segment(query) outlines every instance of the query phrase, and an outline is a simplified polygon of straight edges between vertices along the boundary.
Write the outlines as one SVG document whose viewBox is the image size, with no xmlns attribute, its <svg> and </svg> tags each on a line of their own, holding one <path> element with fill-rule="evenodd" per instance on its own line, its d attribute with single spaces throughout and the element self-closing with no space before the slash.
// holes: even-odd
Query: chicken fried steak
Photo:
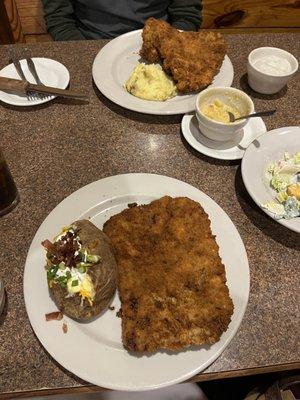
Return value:
<svg viewBox="0 0 300 400">
<path fill-rule="evenodd" d="M 140 54 L 145 60 L 151 63 L 162 61 L 163 68 L 174 80 L 179 92 L 186 93 L 200 90 L 212 83 L 214 77 L 221 67 L 227 48 L 227 46 L 221 34 L 213 32 L 206 32 L 202 31 L 196 32 L 181 32 L 171 26 L 165 21 L 149 18 L 146 22 L 142 34 L 143 42 Z"/>
<path fill-rule="evenodd" d="M 184 197 L 176 198 L 166 196 L 147 205 L 131 207 L 110 218 L 104 225 L 104 232 L 110 239 L 117 260 L 119 276 L 118 281 L 118 288 L 121 301 L 122 331 L 123 344 L 128 350 L 142 352 L 154 352 L 160 349 L 177 350 L 193 345 L 212 344 L 218 341 L 222 333 L 227 330 L 233 311 L 233 305 L 226 283 L 225 269 L 218 252 L 219 248 L 211 231 L 209 218 L 199 203 Z"/>
</svg>

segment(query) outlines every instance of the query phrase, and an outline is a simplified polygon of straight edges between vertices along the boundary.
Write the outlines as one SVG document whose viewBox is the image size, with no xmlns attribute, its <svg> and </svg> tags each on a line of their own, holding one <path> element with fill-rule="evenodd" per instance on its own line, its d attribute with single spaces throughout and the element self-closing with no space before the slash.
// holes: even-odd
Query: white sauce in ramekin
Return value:
<svg viewBox="0 0 300 400">
<path fill-rule="evenodd" d="M 291 66 L 289 62 L 289 61 L 284 58 L 273 55 L 269 55 L 271 56 L 264 56 L 257 59 L 253 64 L 255 68 L 261 72 L 273 75 L 285 75 L 290 73 L 291 71 Z"/>
</svg>

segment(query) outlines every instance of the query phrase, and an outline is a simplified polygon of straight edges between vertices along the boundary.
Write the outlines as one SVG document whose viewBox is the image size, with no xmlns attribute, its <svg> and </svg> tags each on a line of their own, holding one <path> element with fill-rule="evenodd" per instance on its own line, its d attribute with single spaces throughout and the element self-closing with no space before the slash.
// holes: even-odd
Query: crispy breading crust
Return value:
<svg viewBox="0 0 300 400">
<path fill-rule="evenodd" d="M 144 352 L 154 352 L 160 349 L 176 350 L 193 345 L 211 344 L 217 342 L 222 334 L 227 328 L 233 312 L 233 305 L 226 283 L 225 269 L 218 252 L 218 246 L 211 232 L 209 219 L 200 204 L 187 198 L 173 198 L 166 196 L 147 205 L 132 207 L 110 218 L 104 225 L 104 232 L 110 238 L 117 261 L 119 273 L 118 288 L 121 301 L 122 329 L 122 338 L 124 347 L 131 351 Z"/>
<path fill-rule="evenodd" d="M 179 92 L 186 93 L 200 90 L 211 84 L 214 77 L 221 67 L 227 48 L 227 46 L 221 34 L 213 32 L 206 32 L 202 31 L 196 32 L 181 32 L 171 26 L 165 21 L 149 18 L 146 22 L 142 34 L 143 42 L 140 54 L 146 61 L 153 63 L 162 61 L 163 69 L 173 77 Z"/>
</svg>

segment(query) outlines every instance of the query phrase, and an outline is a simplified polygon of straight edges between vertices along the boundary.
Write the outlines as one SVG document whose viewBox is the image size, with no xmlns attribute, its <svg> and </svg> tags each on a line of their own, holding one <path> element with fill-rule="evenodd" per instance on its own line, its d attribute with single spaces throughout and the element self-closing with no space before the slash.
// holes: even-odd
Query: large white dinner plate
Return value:
<svg viewBox="0 0 300 400">
<path fill-rule="evenodd" d="M 37 231 L 29 250 L 26 262 L 24 277 L 24 293 L 26 308 L 32 327 L 38 338 L 52 357 L 64 367 L 84 380 L 103 387 L 119 390 L 147 390 L 167 386 L 184 380 L 203 370 L 217 358 L 233 338 L 242 320 L 247 304 L 249 292 L 249 270 L 247 256 L 242 240 L 234 225 L 227 215 L 212 199 L 191 185 L 169 177 L 151 174 L 127 174 L 109 177 L 92 183 L 76 191 L 60 203 L 48 216 Z M 204 346 L 175 353 L 159 352 L 150 356 L 136 356 L 127 352 L 122 346 L 121 337 L 121 320 L 115 315 L 120 305 L 117 293 L 113 301 L 114 311 L 108 310 L 92 323 L 78 323 L 64 316 L 68 326 L 67 334 L 62 333 L 62 321 L 45 322 L 45 314 L 57 310 L 49 295 L 44 267 L 45 253 L 40 242 L 46 238 L 52 238 L 64 226 L 80 218 L 89 218 L 100 228 L 107 219 L 127 207 L 128 203 L 136 202 L 145 204 L 166 194 L 173 196 L 186 196 L 200 203 L 208 214 L 212 223 L 212 230 L 220 247 L 220 254 L 225 264 L 229 290 L 234 304 L 234 313 L 227 331 L 222 334 L 220 341 L 211 346 Z"/>
<path fill-rule="evenodd" d="M 250 195 L 257 205 L 263 209 L 263 211 L 276 221 L 293 231 L 300 233 L 300 217 L 289 219 L 276 219 L 273 214 L 263 208 L 261 205 L 274 198 L 276 194 L 270 187 L 269 182 L 264 175 L 267 167 L 271 162 L 278 161 L 284 157 L 284 151 L 293 154 L 300 151 L 300 126 L 293 127 L 284 127 L 272 130 L 256 139 L 247 149 L 244 155 L 241 166 L 242 177 L 246 188 Z"/>
<path fill-rule="evenodd" d="M 34 62 L 39 78 L 44 85 L 62 89 L 66 89 L 69 83 L 70 77 L 68 69 L 64 65 L 57 61 L 49 58 L 35 57 L 37 58 L 32 58 Z M 0 90 L 0 100 L 8 104 L 16 106 L 33 106 L 45 103 L 57 97 L 53 95 L 45 96 L 41 95 L 35 100 L 29 100 L 25 94 L 15 94 Z M 13 64 L 9 64 L 0 71 L 0 76 L 9 78 L 20 79 L 20 78 Z M 20 62 L 22 69 L 27 80 L 31 83 L 37 83 L 29 70 L 25 59 L 21 59 Z"/>
<path fill-rule="evenodd" d="M 99 90 L 108 98 L 115 103 L 125 108 L 142 113 L 162 115 L 181 114 L 194 110 L 195 94 L 185 95 L 179 95 L 164 102 L 160 101 L 151 101 L 138 98 L 128 93 L 123 86 L 140 59 L 139 52 L 142 45 L 141 30 L 136 30 L 122 35 L 112 40 L 102 48 L 94 60 L 92 72 L 94 81 Z M 231 86 L 233 79 L 234 73 L 232 64 L 228 56 L 226 55 L 220 70 L 210 86 Z"/>
</svg>

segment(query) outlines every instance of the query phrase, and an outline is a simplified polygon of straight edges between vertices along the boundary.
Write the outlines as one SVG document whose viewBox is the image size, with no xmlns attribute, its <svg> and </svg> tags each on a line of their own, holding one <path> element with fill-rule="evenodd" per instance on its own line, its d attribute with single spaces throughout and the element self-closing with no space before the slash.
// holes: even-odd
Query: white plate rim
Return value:
<svg viewBox="0 0 300 400">
<path fill-rule="evenodd" d="M 149 106 L 151 103 L 160 104 L 168 104 L 165 102 L 153 102 L 136 98 L 135 97 L 136 106 L 134 105 L 128 104 L 119 99 L 112 91 L 107 90 L 103 87 L 102 78 L 98 79 L 97 69 L 99 64 L 105 62 L 104 52 L 109 51 L 111 47 L 116 46 L 120 41 L 124 41 L 132 36 L 137 36 L 137 40 L 141 37 L 142 28 L 138 30 L 132 31 L 119 36 L 113 39 L 104 46 L 100 50 L 94 59 L 92 69 L 92 74 L 94 82 L 101 93 L 111 101 L 120 106 L 132 111 L 146 114 L 159 115 L 174 115 L 183 114 L 192 111 L 194 108 L 194 101 L 189 102 L 192 104 L 184 107 L 179 107 L 175 110 L 154 110 Z M 234 78 L 234 72 L 233 65 L 227 54 L 226 54 L 221 67 L 222 70 L 224 63 L 229 70 L 226 79 L 226 84 L 218 84 L 217 86 L 231 86 Z M 190 94 L 188 99 L 194 99 L 197 94 Z M 109 60 L 108 70 L 112 70 L 109 67 L 113 60 Z M 216 86 L 214 83 L 213 83 L 207 87 Z"/>
<path fill-rule="evenodd" d="M 181 129 L 183 136 L 188 143 L 193 148 L 198 152 L 207 156 L 211 158 L 223 160 L 238 160 L 242 159 L 246 149 L 240 149 L 240 153 L 235 155 L 230 155 L 233 153 L 227 152 L 222 151 L 224 150 L 213 149 L 206 146 L 200 143 L 200 147 L 197 140 L 193 136 L 189 127 L 190 122 L 193 117 L 194 119 L 194 113 L 188 113 L 183 116 L 181 123 Z M 246 126 L 249 124 L 254 125 L 255 123 L 260 126 L 260 131 L 258 135 L 267 133 L 266 132 L 266 126 L 262 118 L 258 117 L 250 120 Z M 230 148 L 233 149 L 237 146 Z M 261 130 L 264 132 L 262 134 Z"/>
<path fill-rule="evenodd" d="M 249 183 L 246 163 L 248 163 L 248 158 L 250 153 L 256 146 L 252 143 L 247 149 L 244 154 L 241 165 L 241 172 L 243 181 L 246 188 L 249 194 L 258 207 L 266 214 L 275 221 L 287 228 L 297 233 L 300 233 L 300 224 L 299 222 L 299 227 L 295 226 L 290 223 L 294 220 L 278 219 L 274 218 L 273 214 L 267 210 L 263 208 L 259 199 L 253 192 L 251 188 L 251 184 Z M 286 127 L 282 127 L 278 128 L 268 131 L 263 135 L 256 139 L 255 141 L 262 145 L 270 140 L 272 140 L 272 136 L 276 136 L 280 134 L 289 134 L 296 130 L 299 132 L 300 128 L 299 126 L 290 126 Z M 299 218 L 298 217 L 300 223 L 300 217 Z"/>
<path fill-rule="evenodd" d="M 213 200 L 198 189 L 186 183 L 170 177 L 154 174 L 149 174 L 138 173 L 134 174 L 125 174 L 107 177 L 91 183 L 81 188 L 74 192 L 55 207 L 45 219 L 37 231 L 29 249 L 26 261 L 24 273 L 24 297 L 26 309 L 31 325 L 37 337 L 44 347 L 56 361 L 71 372 L 90 383 L 110 389 L 121 390 L 140 391 L 165 387 L 185 380 L 206 368 L 209 365 L 218 357 L 227 346 L 236 333 L 242 321 L 248 303 L 250 284 L 250 275 L 247 254 L 241 238 L 236 228 L 228 216 Z M 41 232 L 44 226 L 49 223 L 54 213 L 62 214 L 63 210 L 68 203 L 76 198 L 80 192 L 87 198 L 88 192 L 92 193 L 91 189 L 95 188 L 99 182 L 104 181 L 115 180 L 119 178 L 138 179 L 142 181 L 150 176 L 152 180 L 161 179 L 168 181 L 177 182 L 177 185 L 184 186 L 184 190 L 191 190 L 204 200 L 210 203 L 212 207 L 216 207 L 222 214 L 222 217 L 231 225 L 232 233 L 240 244 L 240 249 L 245 267 L 245 275 L 244 290 L 246 287 L 246 293 L 243 293 L 243 303 L 238 317 L 237 324 L 232 327 L 230 335 L 223 344 L 221 348 L 216 352 L 199 367 L 193 369 L 178 377 L 173 378 L 166 381 L 155 384 L 140 386 L 136 384 L 132 385 L 116 384 L 111 385 L 99 380 L 90 379 L 88 375 L 77 371 L 77 370 L 69 365 L 56 354 L 50 351 L 40 334 L 39 329 L 39 324 L 32 319 L 32 304 L 30 304 L 30 292 L 26 289 L 30 287 L 29 275 L 28 270 L 29 270 L 32 256 L 38 241 L 38 245 L 40 246 L 39 232 Z"/>
<path fill-rule="evenodd" d="M 57 64 L 61 70 L 61 77 L 62 77 L 64 81 L 62 85 L 61 85 L 57 87 L 61 89 L 65 89 L 68 87 L 70 80 L 70 74 L 68 70 L 65 65 L 58 61 L 50 58 L 42 57 L 32 57 L 32 61 L 46 62 L 44 61 L 49 62 Z M 51 97 L 39 100 L 34 100 L 25 102 L 21 104 L 12 100 L 13 101 L 10 101 L 1 97 L 3 91 L 0 90 L 0 101 L 7 104 L 19 107 L 26 107 L 35 106 L 49 102 L 56 98 L 58 96 L 52 95 Z M 0 71 L 0 76 L 2 76 L 1 73 L 2 73 L 7 69 L 13 68 L 13 64 L 11 63 L 3 67 Z M 24 60 L 25 59 L 20 59 L 21 64 Z"/>
</svg>

